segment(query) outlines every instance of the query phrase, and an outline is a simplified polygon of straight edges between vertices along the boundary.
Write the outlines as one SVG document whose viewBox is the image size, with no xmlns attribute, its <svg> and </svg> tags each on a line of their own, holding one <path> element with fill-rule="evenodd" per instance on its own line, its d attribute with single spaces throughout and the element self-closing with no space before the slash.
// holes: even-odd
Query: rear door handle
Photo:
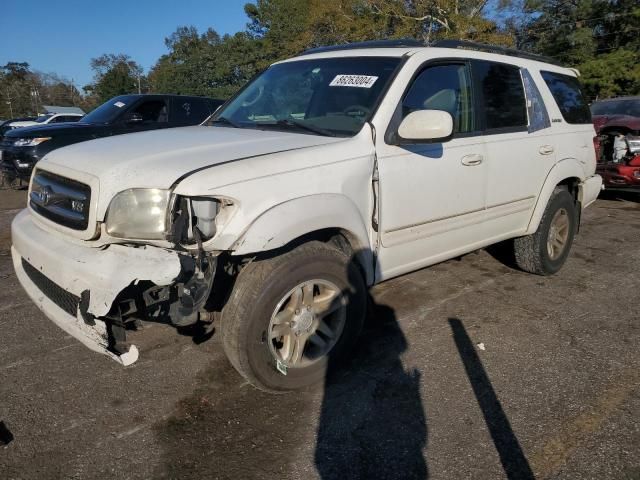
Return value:
<svg viewBox="0 0 640 480">
<path fill-rule="evenodd" d="M 479 154 L 470 154 L 462 157 L 461 162 L 463 165 L 468 166 L 476 166 L 481 164 L 483 160 L 483 156 Z"/>
<path fill-rule="evenodd" d="M 554 151 L 554 147 L 550 145 L 544 145 L 539 148 L 539 153 L 543 155 L 549 155 L 553 153 Z"/>
</svg>

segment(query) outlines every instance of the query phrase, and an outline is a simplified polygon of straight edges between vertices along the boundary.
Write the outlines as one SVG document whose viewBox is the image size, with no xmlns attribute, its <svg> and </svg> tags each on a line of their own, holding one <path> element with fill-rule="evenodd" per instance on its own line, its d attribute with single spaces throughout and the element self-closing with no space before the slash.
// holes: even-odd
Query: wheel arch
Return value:
<svg viewBox="0 0 640 480">
<path fill-rule="evenodd" d="M 265 211 L 253 221 L 231 247 L 233 256 L 243 256 L 291 247 L 307 241 L 316 240 L 333 243 L 339 248 L 349 254 L 354 256 L 360 267 L 367 285 L 374 283 L 374 261 L 368 233 L 361 213 L 352 200 L 341 194 L 315 194 L 287 201 L 277 205 Z"/>
<path fill-rule="evenodd" d="M 576 158 L 567 158 L 556 163 L 549 172 L 542 187 L 540 192 L 525 234 L 532 234 L 537 230 L 547 205 L 555 189 L 559 186 L 567 189 L 572 195 L 576 202 L 580 202 L 581 196 L 581 184 L 585 176 L 581 163 Z M 578 209 L 578 215 L 580 215 L 580 209 Z"/>
</svg>

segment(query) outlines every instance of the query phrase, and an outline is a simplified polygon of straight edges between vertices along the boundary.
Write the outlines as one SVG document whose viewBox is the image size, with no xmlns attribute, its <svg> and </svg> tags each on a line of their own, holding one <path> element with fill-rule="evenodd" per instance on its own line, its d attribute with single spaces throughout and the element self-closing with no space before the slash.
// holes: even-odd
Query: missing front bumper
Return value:
<svg viewBox="0 0 640 480">
<path fill-rule="evenodd" d="M 183 270 L 183 260 L 177 252 L 149 246 L 136 248 L 122 245 L 112 245 L 106 248 L 92 248 L 73 243 L 62 237 L 45 231 L 35 224 L 28 212 L 24 211 L 17 215 L 12 224 L 12 253 L 14 268 L 21 284 L 34 303 L 57 325 L 92 350 L 109 356 L 123 365 L 129 365 L 137 360 L 138 348 L 123 341 L 124 326 L 121 313 L 122 293 L 139 285 L 172 286 L 178 281 Z"/>
</svg>

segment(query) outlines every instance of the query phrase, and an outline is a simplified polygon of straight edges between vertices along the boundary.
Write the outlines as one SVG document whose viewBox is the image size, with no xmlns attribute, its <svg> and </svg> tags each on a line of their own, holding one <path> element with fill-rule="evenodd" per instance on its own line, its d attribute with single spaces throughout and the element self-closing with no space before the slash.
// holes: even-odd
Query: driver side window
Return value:
<svg viewBox="0 0 640 480">
<path fill-rule="evenodd" d="M 415 79 L 404 99 L 402 105 L 402 114 L 403 118 L 412 112 L 419 110 L 441 110 L 450 113 L 453 118 L 454 133 L 466 133 L 474 131 L 475 125 L 471 80 L 468 67 L 463 64 L 450 64 L 446 65 L 435 65 L 424 69 Z"/>
<path fill-rule="evenodd" d="M 143 123 L 164 123 L 168 122 L 168 112 L 166 102 L 163 100 L 150 100 L 142 103 L 135 108 L 132 113 L 140 115 Z"/>
</svg>

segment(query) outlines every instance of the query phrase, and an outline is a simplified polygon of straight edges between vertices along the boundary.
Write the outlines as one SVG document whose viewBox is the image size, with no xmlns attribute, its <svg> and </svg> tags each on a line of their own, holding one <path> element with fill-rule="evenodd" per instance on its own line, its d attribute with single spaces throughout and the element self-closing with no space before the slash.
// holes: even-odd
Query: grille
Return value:
<svg viewBox="0 0 640 480">
<path fill-rule="evenodd" d="M 30 205 L 37 213 L 50 220 L 75 230 L 84 230 L 88 228 L 89 211 L 91 196 L 91 190 L 88 185 L 47 172 L 38 169 L 33 178 L 29 201 Z"/>
<path fill-rule="evenodd" d="M 23 258 L 22 265 L 27 275 L 36 286 L 46 297 L 71 316 L 76 316 L 80 298 L 65 290 L 47 277 L 30 264 Z"/>
</svg>

